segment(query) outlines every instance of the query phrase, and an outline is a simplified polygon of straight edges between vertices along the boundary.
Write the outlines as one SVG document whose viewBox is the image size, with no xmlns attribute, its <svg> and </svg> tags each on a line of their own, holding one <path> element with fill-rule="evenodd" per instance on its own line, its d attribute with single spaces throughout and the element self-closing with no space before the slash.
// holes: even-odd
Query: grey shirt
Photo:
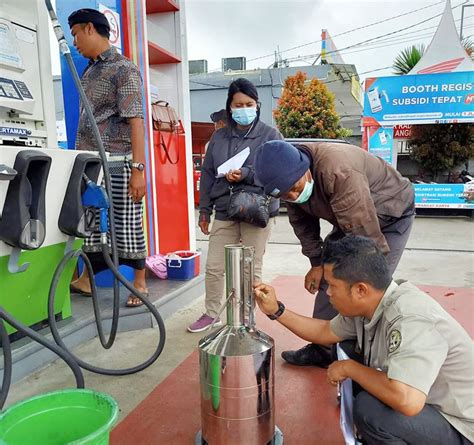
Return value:
<svg viewBox="0 0 474 445">
<path fill-rule="evenodd" d="M 248 134 L 233 127 L 228 126 L 215 132 L 210 140 L 202 167 L 200 187 L 200 212 L 209 216 L 215 211 L 215 217 L 219 220 L 227 220 L 227 209 L 230 197 L 229 183 L 226 178 L 216 178 L 218 166 L 249 146 L 250 154 L 242 168 L 242 179 L 240 183 L 232 184 L 235 190 L 243 189 L 257 193 L 263 194 L 263 189 L 255 179 L 254 164 L 256 149 L 267 141 L 283 139 L 282 135 L 274 128 L 265 124 L 259 120 Z M 277 214 L 279 206 L 279 200 L 272 199 L 270 206 L 270 214 Z"/>
<path fill-rule="evenodd" d="M 399 381 L 415 388 L 427 395 L 426 402 L 438 410 L 452 426 L 468 439 L 474 442 L 474 349 L 472 339 L 456 320 L 450 315 L 432 298 L 407 281 L 399 285 L 392 281 L 370 321 L 361 317 L 350 318 L 338 315 L 331 322 L 331 328 L 336 335 L 343 339 L 356 339 L 363 354 L 366 365 L 386 372 L 389 378 Z"/>
</svg>

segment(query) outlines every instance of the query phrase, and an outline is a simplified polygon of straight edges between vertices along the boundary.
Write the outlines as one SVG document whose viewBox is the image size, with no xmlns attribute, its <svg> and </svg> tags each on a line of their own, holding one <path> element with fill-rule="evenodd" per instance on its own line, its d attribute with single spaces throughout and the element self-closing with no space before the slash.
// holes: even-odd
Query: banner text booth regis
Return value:
<svg viewBox="0 0 474 445">
<path fill-rule="evenodd" d="M 397 155 L 395 139 L 409 137 L 410 125 L 461 123 L 474 123 L 474 71 L 411 75 L 370 78 L 365 81 L 363 129 L 363 147 L 396 167 Z M 414 184 L 416 208 L 443 208 L 474 209 L 474 184 L 433 184 Z"/>
</svg>

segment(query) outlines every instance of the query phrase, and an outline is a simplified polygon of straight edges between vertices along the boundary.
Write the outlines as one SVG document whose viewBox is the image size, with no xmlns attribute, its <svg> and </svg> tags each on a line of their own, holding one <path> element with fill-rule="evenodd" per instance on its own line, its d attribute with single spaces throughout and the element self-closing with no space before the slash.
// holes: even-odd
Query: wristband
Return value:
<svg viewBox="0 0 474 445">
<path fill-rule="evenodd" d="M 276 320 L 283 314 L 285 310 L 285 306 L 281 301 L 277 301 L 278 305 L 278 309 L 274 314 L 268 315 L 267 313 L 268 318 L 269 318 L 272 320 Z"/>
</svg>

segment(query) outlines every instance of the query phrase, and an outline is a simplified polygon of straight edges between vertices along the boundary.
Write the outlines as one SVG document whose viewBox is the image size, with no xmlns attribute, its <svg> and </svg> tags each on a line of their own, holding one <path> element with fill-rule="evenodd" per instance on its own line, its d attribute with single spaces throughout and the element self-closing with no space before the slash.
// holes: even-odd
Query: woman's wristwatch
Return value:
<svg viewBox="0 0 474 445">
<path fill-rule="evenodd" d="M 285 310 L 285 306 L 281 301 L 277 301 L 278 305 L 278 309 L 274 314 L 268 315 L 267 313 L 268 318 L 269 318 L 272 320 L 276 320 L 283 314 Z"/>
</svg>

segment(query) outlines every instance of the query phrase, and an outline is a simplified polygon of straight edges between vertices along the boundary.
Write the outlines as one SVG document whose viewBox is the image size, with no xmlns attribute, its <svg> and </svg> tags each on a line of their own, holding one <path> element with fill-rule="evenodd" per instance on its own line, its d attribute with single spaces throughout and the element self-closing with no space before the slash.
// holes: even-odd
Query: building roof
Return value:
<svg viewBox="0 0 474 445">
<path fill-rule="evenodd" d="M 239 78 L 244 77 L 251 81 L 257 87 L 262 87 L 282 85 L 286 78 L 295 74 L 299 71 L 306 72 L 309 78 L 317 78 L 321 80 L 327 79 L 332 69 L 332 65 L 322 65 L 295 67 L 291 67 L 269 68 L 239 71 L 232 71 L 227 73 L 219 72 L 199 74 L 190 76 L 190 91 L 197 90 L 223 88 L 227 89 L 230 83 Z M 356 74 L 354 65 L 345 65 L 354 73 Z"/>
<path fill-rule="evenodd" d="M 336 110 L 340 116 L 342 125 L 353 130 L 354 134 L 360 134 L 360 121 L 363 109 L 352 93 L 352 77 L 356 76 L 358 82 L 358 75 L 355 66 L 350 64 L 324 64 L 322 65 L 310 65 L 295 67 L 285 67 L 260 69 L 240 71 L 207 73 L 190 76 L 190 86 L 191 96 L 198 91 L 201 99 L 206 92 L 226 90 L 231 82 L 243 76 L 254 83 L 257 89 L 272 88 L 273 93 L 274 105 L 280 96 L 285 79 L 301 71 L 307 74 L 308 79 L 316 78 L 324 82 L 335 97 Z M 209 100 L 191 101 L 192 121 L 207 121 L 208 109 L 213 111 L 223 106 L 222 100 L 223 96 L 219 96 L 219 103 L 213 103 L 218 97 L 209 95 Z M 266 122 L 272 122 L 267 117 Z"/>
</svg>

